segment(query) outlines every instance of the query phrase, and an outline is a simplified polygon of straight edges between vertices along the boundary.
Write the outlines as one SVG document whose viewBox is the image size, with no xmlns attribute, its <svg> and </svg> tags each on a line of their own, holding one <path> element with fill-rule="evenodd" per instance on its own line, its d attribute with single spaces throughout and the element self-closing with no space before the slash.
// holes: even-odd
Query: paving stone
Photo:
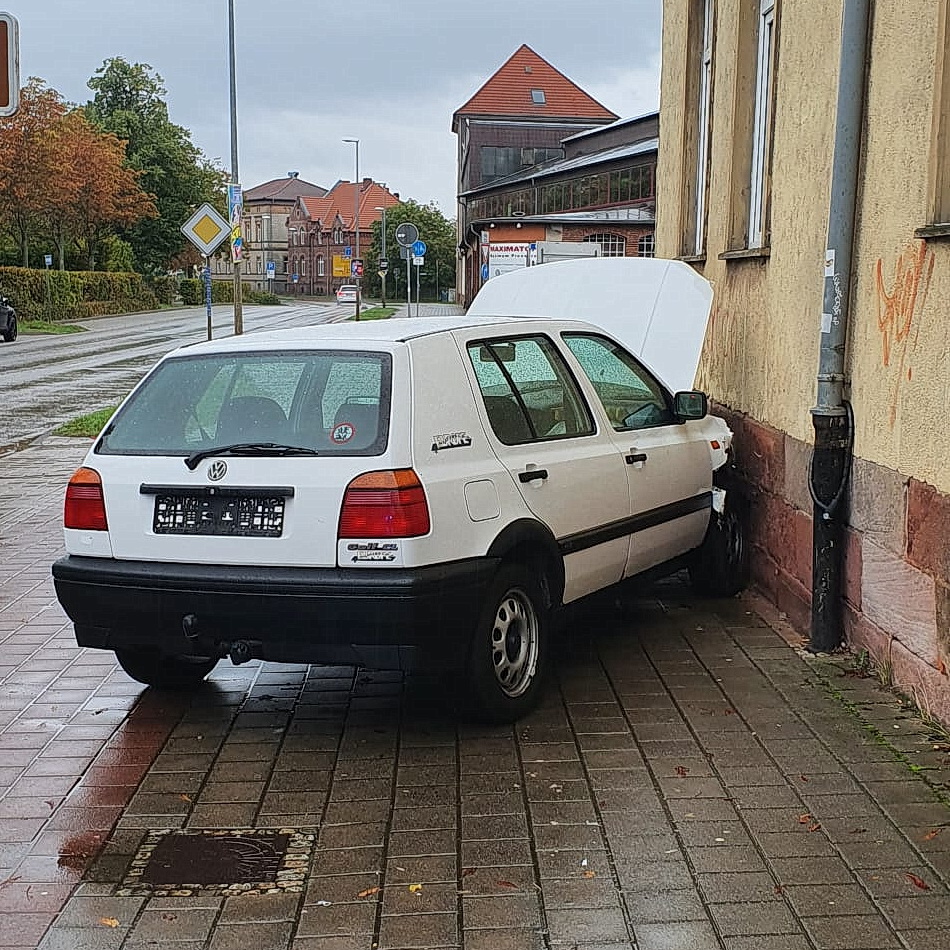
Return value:
<svg viewBox="0 0 950 950">
<path fill-rule="evenodd" d="M 635 923 L 650 923 L 700 921 L 708 921 L 707 913 L 700 897 L 695 891 L 683 889 L 668 891 L 659 891 L 648 893 L 624 893 L 624 899 L 630 919 Z"/>
<path fill-rule="evenodd" d="M 411 950 L 411 948 L 439 948 L 455 946 L 458 940 L 457 925 L 457 918 L 455 914 L 420 914 L 382 918 L 378 943 L 379 950 Z"/>
<path fill-rule="evenodd" d="M 546 913 L 548 930 L 552 943 L 572 941 L 577 944 L 597 942 L 623 941 L 629 937 L 624 917 L 620 910 L 602 909 L 593 910 L 571 909 L 552 909 Z"/>
<path fill-rule="evenodd" d="M 806 918 L 803 922 L 806 930 L 819 950 L 852 950 L 857 947 L 863 950 L 889 950 L 900 947 L 900 942 L 884 921 L 878 916 L 838 916 Z"/>
<path fill-rule="evenodd" d="M 683 922 L 685 923 L 643 924 L 634 924 L 637 950 L 720 950 L 721 945 L 711 925 L 703 922 Z"/>
<path fill-rule="evenodd" d="M 285 950 L 291 946 L 294 928 L 292 923 L 267 921 L 266 923 L 246 922 L 239 924 L 230 924 L 222 923 L 216 926 L 211 940 L 207 950 L 246 950 L 249 946 L 257 950 Z"/>
<path fill-rule="evenodd" d="M 376 919 L 376 903 L 366 903 L 354 904 L 350 903 L 327 907 L 312 905 L 305 906 L 300 916 L 296 935 L 305 937 L 310 936 L 349 936 L 373 933 Z"/>
<path fill-rule="evenodd" d="M 771 874 L 763 872 L 722 872 L 698 874 L 698 884 L 706 900 L 710 903 L 725 903 L 746 901 L 759 902 L 781 899 L 780 890 Z"/>
</svg>

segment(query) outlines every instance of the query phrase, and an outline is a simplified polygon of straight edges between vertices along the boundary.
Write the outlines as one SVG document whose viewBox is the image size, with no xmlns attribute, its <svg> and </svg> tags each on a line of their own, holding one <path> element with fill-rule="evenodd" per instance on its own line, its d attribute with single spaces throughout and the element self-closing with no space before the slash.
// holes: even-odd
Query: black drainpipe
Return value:
<svg viewBox="0 0 950 950">
<path fill-rule="evenodd" d="M 867 50 L 871 0 L 844 0 L 843 8 L 838 92 L 827 243 L 816 406 L 811 411 L 816 440 L 809 472 L 809 487 L 813 503 L 813 567 L 810 650 L 827 653 L 839 647 L 843 640 L 841 585 L 843 537 L 842 505 L 851 469 L 854 426 L 851 404 L 843 398 L 845 357 L 849 318 L 855 218 L 866 78 Z"/>
</svg>

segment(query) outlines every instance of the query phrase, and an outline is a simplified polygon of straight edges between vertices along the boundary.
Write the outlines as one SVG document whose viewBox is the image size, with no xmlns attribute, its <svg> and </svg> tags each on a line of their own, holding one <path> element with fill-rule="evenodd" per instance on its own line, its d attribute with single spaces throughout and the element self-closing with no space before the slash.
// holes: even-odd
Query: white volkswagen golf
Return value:
<svg viewBox="0 0 950 950">
<path fill-rule="evenodd" d="M 707 593 L 732 594 L 743 585 L 747 561 L 739 507 L 718 485 L 732 437 L 724 421 L 708 414 L 705 394 L 691 390 L 712 298 L 709 284 L 680 262 L 654 260 L 595 259 L 543 265 L 490 280 L 466 317 L 378 321 L 251 334 L 184 347 L 162 359 L 120 406 L 67 486 L 65 505 L 66 556 L 52 566 L 56 589 L 82 646 L 112 650 L 131 677 L 161 689 L 196 687 L 220 659 L 353 664 L 379 668 L 433 667 L 458 676 L 477 715 L 499 721 L 515 719 L 535 703 L 545 675 L 551 622 L 560 607 L 640 574 L 687 567 Z"/>
</svg>

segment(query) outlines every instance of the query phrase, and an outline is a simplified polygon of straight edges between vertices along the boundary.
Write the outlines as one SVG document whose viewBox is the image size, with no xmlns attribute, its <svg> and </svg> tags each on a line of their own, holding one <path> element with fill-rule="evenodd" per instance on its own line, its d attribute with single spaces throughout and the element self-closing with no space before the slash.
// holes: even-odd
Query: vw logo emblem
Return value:
<svg viewBox="0 0 950 950">
<path fill-rule="evenodd" d="M 227 465 L 225 461 L 219 459 L 211 463 L 207 472 L 207 476 L 210 481 L 219 481 L 227 474 Z"/>
</svg>

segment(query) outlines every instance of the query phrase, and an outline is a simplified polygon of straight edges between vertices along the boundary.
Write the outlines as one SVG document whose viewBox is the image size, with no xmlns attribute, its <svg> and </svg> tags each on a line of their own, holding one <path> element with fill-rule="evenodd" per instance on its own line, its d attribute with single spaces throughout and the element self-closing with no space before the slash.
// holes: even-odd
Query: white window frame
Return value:
<svg viewBox="0 0 950 950">
<path fill-rule="evenodd" d="M 760 0 L 759 5 L 754 119 L 753 126 L 748 242 L 748 248 L 762 248 L 766 242 L 767 181 L 770 149 L 775 55 L 775 16 L 777 0 Z"/>
<path fill-rule="evenodd" d="M 624 236 L 608 232 L 604 232 L 585 236 L 582 240 L 585 243 L 595 243 L 601 245 L 601 257 L 625 257 L 627 242 Z"/>
<path fill-rule="evenodd" d="M 698 123 L 695 209 L 695 232 L 694 253 L 699 256 L 704 252 L 706 233 L 706 202 L 708 182 L 709 146 L 711 127 L 711 100 L 713 57 L 713 30 L 715 7 L 715 0 L 704 0 L 702 49 L 701 57 Z"/>
<path fill-rule="evenodd" d="M 655 233 L 652 232 L 639 236 L 637 244 L 637 252 L 639 257 L 647 257 L 651 258 L 655 257 Z"/>
</svg>

